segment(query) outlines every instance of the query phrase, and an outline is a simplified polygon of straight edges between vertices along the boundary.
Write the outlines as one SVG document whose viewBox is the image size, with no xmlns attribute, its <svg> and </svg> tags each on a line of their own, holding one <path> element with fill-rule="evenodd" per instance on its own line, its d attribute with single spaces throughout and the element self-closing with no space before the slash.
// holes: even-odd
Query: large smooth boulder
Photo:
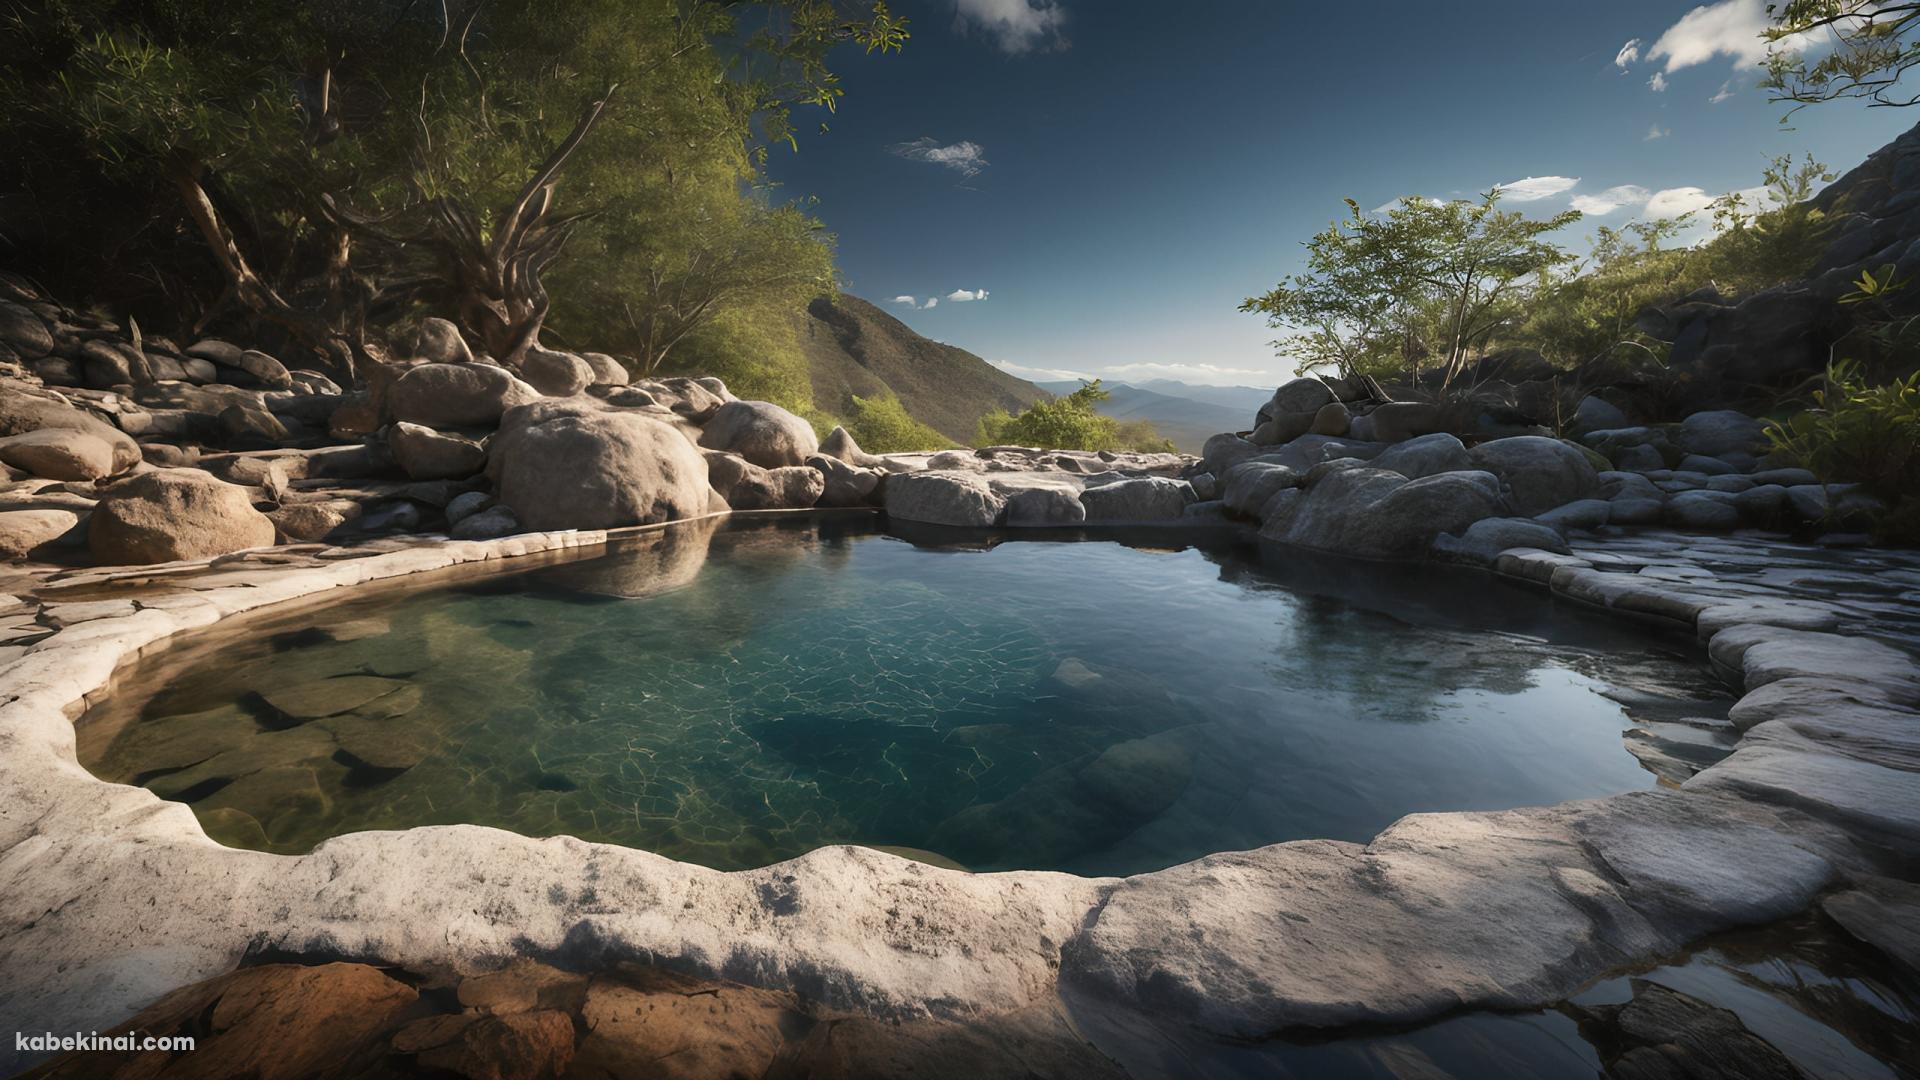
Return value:
<svg viewBox="0 0 1920 1080">
<path fill-rule="evenodd" d="M 1415 437 L 1391 446 L 1373 459 L 1372 467 L 1397 472 L 1411 480 L 1446 472 L 1470 469 L 1474 466 L 1466 447 L 1457 437 L 1447 433 L 1434 433 Z"/>
<path fill-rule="evenodd" d="M 142 457 L 139 444 L 124 432 L 110 424 L 54 398 L 33 393 L 19 383 L 0 382 L 0 437 L 13 436 L 45 429 L 80 431 L 107 442 L 112 448 L 113 458 L 112 472 L 117 474 L 140 464 Z"/>
<path fill-rule="evenodd" d="M 631 381 L 630 373 L 617 359 L 605 353 L 589 352 L 577 354 L 592 370 L 592 385 L 625 386 Z"/>
<path fill-rule="evenodd" d="M 1474 523 L 1459 535 L 1441 534 L 1432 543 L 1432 555 L 1439 560 L 1488 567 L 1493 566 L 1502 552 L 1518 548 L 1532 548 L 1566 555 L 1570 550 L 1564 538 L 1556 529 L 1536 521 L 1518 518 L 1486 518 Z"/>
<path fill-rule="evenodd" d="M 486 451 L 478 442 L 460 435 L 443 433 L 421 425 L 400 421 L 390 427 L 387 434 L 388 444 L 395 460 L 411 480 L 461 479 L 479 473 L 486 463 Z"/>
<path fill-rule="evenodd" d="M 596 380 L 593 366 L 580 357 L 570 353 L 535 346 L 527 350 L 521 365 L 521 377 L 544 395 L 552 397 L 568 397 L 580 393 Z"/>
<path fill-rule="evenodd" d="M 30 308 L 7 301 L 0 301 L 0 346 L 5 346 L 22 360 L 35 360 L 46 356 L 53 350 L 54 342 L 46 323 Z"/>
<path fill-rule="evenodd" d="M 1084 523 L 1088 517 L 1088 510 L 1073 490 L 1063 485 L 1030 487 L 1011 493 L 1006 502 L 1005 525 L 1017 527 L 1069 527 Z"/>
<path fill-rule="evenodd" d="M 1685 453 L 1711 458 L 1726 458 L 1730 455 L 1754 455 L 1764 452 L 1768 445 L 1763 424 L 1752 417 L 1734 410 L 1713 410 L 1693 413 L 1681 422 L 1676 441 Z"/>
<path fill-rule="evenodd" d="M 1305 474 L 1299 470 L 1275 463 L 1258 460 L 1242 462 L 1227 471 L 1222 498 L 1226 509 L 1245 516 L 1258 517 L 1273 495 L 1282 490 L 1301 486 L 1305 481 Z"/>
<path fill-rule="evenodd" d="M 884 489 L 884 505 L 888 516 L 908 521 L 964 527 L 988 527 L 996 523 L 1004 506 L 1005 499 L 992 489 L 981 475 L 962 472 L 921 472 L 894 475 L 888 479 Z"/>
<path fill-rule="evenodd" d="M 1626 428 L 1631 422 L 1627 414 L 1617 406 L 1606 400 L 1590 393 L 1582 398 L 1575 409 L 1574 428 L 1583 431 Z"/>
<path fill-rule="evenodd" d="M 825 485 L 817 505 L 832 507 L 858 507 L 871 505 L 884 474 L 881 470 L 856 466 L 841 459 L 821 453 L 807 458 L 807 465 L 823 474 Z"/>
<path fill-rule="evenodd" d="M 1462 532 L 1478 521 L 1499 514 L 1501 505 L 1497 478 L 1479 471 L 1450 472 L 1411 481 L 1397 472 L 1355 466 L 1328 473 L 1294 499 L 1276 499 L 1261 532 L 1262 537 L 1309 548 L 1365 558 L 1402 559 L 1423 557 L 1439 534 Z"/>
<path fill-rule="evenodd" d="M 499 499 L 528 530 L 601 529 L 655 523 L 698 516 L 706 511 L 709 491 L 706 461 L 677 429 L 662 420 L 636 412 L 607 410 L 567 412 L 504 425 L 489 447 L 489 472 L 494 476 Z"/>
<path fill-rule="evenodd" d="M 820 444 L 818 453 L 837 459 L 850 465 L 871 468 L 884 468 L 883 459 L 876 455 L 865 452 L 858 445 L 851 433 L 841 426 L 836 426 Z"/>
<path fill-rule="evenodd" d="M 1176 519 L 1183 516 L 1186 506 L 1195 501 L 1193 489 L 1187 481 L 1157 476 L 1132 478 L 1085 488 L 1079 496 L 1089 522 L 1149 522 Z"/>
<path fill-rule="evenodd" d="M 541 392 L 502 368 L 490 365 L 429 363 L 412 367 L 397 379 L 387 391 L 386 404 L 393 419 L 433 428 L 460 427 L 489 427 L 497 424 L 506 410 L 541 399 Z"/>
<path fill-rule="evenodd" d="M 1373 440 L 1391 443 L 1401 442 L 1416 436 L 1451 430 L 1454 425 L 1446 409 L 1441 405 L 1423 402 L 1406 401 L 1383 403 L 1367 414 L 1368 432 Z"/>
<path fill-rule="evenodd" d="M 1303 413 L 1312 414 L 1324 406 L 1338 401 L 1334 391 L 1321 379 L 1309 375 L 1290 380 L 1276 389 L 1269 405 L 1269 413 L 1274 416 Z"/>
<path fill-rule="evenodd" d="M 1558 440 L 1540 436 L 1516 436 L 1482 443 L 1471 450 L 1468 455 L 1474 467 L 1495 474 L 1508 491 L 1513 511 L 1520 516 L 1533 516 L 1568 502 L 1596 496 L 1600 489 L 1598 474 L 1586 455 L 1576 448 Z"/>
<path fill-rule="evenodd" d="M 699 443 L 702 448 L 732 452 L 763 468 L 803 465 L 808 457 L 819 451 L 818 439 L 812 427 L 807 421 L 776 405 L 761 401 L 734 401 L 719 406 L 705 424 Z"/>
<path fill-rule="evenodd" d="M 1221 433 L 1211 436 L 1203 445 L 1201 467 L 1217 477 L 1223 477 L 1236 465 L 1262 454 L 1264 448 L 1235 433 Z"/>
<path fill-rule="evenodd" d="M 0 461 L 41 478 L 62 481 L 93 481 L 109 475 L 114 471 L 114 447 L 104 439 L 87 432 L 73 429 L 45 428 L 0 439 Z"/>
<path fill-rule="evenodd" d="M 29 509 L 0 512 L 0 560 L 42 557 L 61 547 L 76 546 L 83 541 L 85 516 L 74 511 L 61 509 Z"/>
<path fill-rule="evenodd" d="M 630 388 L 645 393 L 657 403 L 696 424 L 706 424 L 721 407 L 733 399 L 724 395 L 724 384 L 720 388 L 721 392 L 717 393 L 710 384 L 719 380 L 676 377 L 643 379 L 632 383 Z"/>
<path fill-rule="evenodd" d="M 430 317 L 422 320 L 416 330 L 413 347 L 414 355 L 430 363 L 447 364 L 472 362 L 474 357 L 457 326 L 447 319 Z"/>
<path fill-rule="evenodd" d="M 276 536 L 274 523 L 252 506 L 247 489 L 218 480 L 209 473 L 195 469 L 169 469 L 140 474 L 114 485 L 103 494 L 88 525 L 89 548 L 99 564 L 131 565 L 207 558 L 239 550 L 273 545 Z"/>
<path fill-rule="evenodd" d="M 763 469 L 734 454 L 711 450 L 702 452 L 707 464 L 709 484 L 733 510 L 777 510 L 810 508 L 819 502 L 827 487 L 827 475 L 820 470 L 808 465 Z"/>
</svg>

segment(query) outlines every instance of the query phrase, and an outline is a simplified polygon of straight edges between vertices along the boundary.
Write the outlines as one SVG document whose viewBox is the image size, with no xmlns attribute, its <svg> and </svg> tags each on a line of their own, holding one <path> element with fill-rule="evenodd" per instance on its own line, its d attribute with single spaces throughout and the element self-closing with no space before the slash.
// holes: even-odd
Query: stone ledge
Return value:
<svg viewBox="0 0 1920 1080">
<path fill-rule="evenodd" d="M 1414 1023 L 1458 1008 L 1543 1006 L 1612 969 L 1648 959 L 1703 934 L 1797 912 L 1836 879 L 1920 854 L 1920 778 L 1865 731 L 1838 755 L 1830 715 L 1821 741 L 1772 734 L 1835 694 L 1874 703 L 1877 728 L 1913 717 L 1914 680 L 1895 671 L 1898 649 L 1853 650 L 1842 672 L 1824 662 L 1840 638 L 1769 623 L 1799 611 L 1758 597 L 1704 602 L 1681 582 L 1637 576 L 1635 563 L 1510 549 L 1496 571 L 1584 605 L 1671 622 L 1713 613 L 1713 642 L 1751 678 L 1798 686 L 1800 696 L 1770 692 L 1763 733 L 1682 788 L 1498 813 L 1428 813 L 1404 818 L 1367 845 L 1306 840 L 1216 856 L 1119 881 L 1031 871 L 969 876 L 846 845 L 756 870 L 723 873 L 631 849 L 461 825 L 341 836 L 298 858 L 225 848 L 208 840 L 188 807 L 94 777 L 76 763 L 72 719 L 132 657 L 239 613 L 469 563 L 569 551 L 656 528 L 379 545 L 374 550 L 274 549 L 204 563 L 73 574 L 48 586 L 60 628 L 38 622 L 23 655 L 0 660 L 0 970 L 0 1027 L 105 1027 L 171 988 L 220 974 L 262 949 L 372 959 L 425 971 L 473 974 L 525 956 L 583 969 L 627 959 L 809 994 L 834 1006 L 886 1017 L 999 1014 L 1052 998 L 1065 986 L 1241 1037 L 1360 1023 Z M 1862 769 L 1875 777 L 1869 807 L 1847 785 Z M 158 581 L 186 591 L 148 597 L 137 586 Z"/>
</svg>

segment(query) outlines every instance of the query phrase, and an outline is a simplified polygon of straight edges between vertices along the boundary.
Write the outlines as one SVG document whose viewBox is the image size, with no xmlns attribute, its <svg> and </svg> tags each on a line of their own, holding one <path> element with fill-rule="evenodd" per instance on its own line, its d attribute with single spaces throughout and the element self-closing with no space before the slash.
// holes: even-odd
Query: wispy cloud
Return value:
<svg viewBox="0 0 1920 1080">
<path fill-rule="evenodd" d="M 1583 194 L 1574 196 L 1571 200 L 1572 208 L 1584 214 L 1595 216 L 1602 216 L 1626 207 L 1644 205 L 1653 194 L 1648 188 L 1637 185 L 1628 184 L 1615 186 L 1595 194 Z"/>
<path fill-rule="evenodd" d="M 1656 71 L 1651 77 L 1648 82 L 1649 88 L 1655 92 L 1664 92 L 1667 88 L 1668 84 L 1663 72 Z"/>
<path fill-rule="evenodd" d="M 1648 217 L 1658 219 L 1673 218 L 1706 210 L 1712 204 L 1714 197 L 1698 186 L 1686 186 L 1660 190 L 1650 196 L 1645 206 L 1645 212 Z"/>
<path fill-rule="evenodd" d="M 892 298 L 891 302 L 904 305 L 910 308 L 921 310 L 930 309 L 937 306 L 939 302 L 939 297 L 929 297 L 925 302 L 921 302 L 913 295 L 900 295 Z"/>
<path fill-rule="evenodd" d="M 984 148 L 975 142 L 965 140 L 946 145 L 931 137 L 924 137 L 913 141 L 895 144 L 888 148 L 890 153 L 908 159 L 942 166 L 960 173 L 964 179 L 972 179 L 990 164 L 984 157 Z"/>
<path fill-rule="evenodd" d="M 988 290 L 982 289 L 969 290 L 963 289 L 957 289 L 946 295 L 945 299 L 954 302 L 972 302 L 986 299 L 989 295 Z"/>
<path fill-rule="evenodd" d="M 1721 85 L 1717 92 L 1708 99 L 1710 104 L 1718 104 L 1734 96 L 1733 80 L 1728 80 Z"/>
<path fill-rule="evenodd" d="M 1642 141 L 1652 141 L 1665 138 L 1671 135 L 1670 129 L 1664 128 L 1656 122 L 1649 127 L 1648 131 Z"/>
<path fill-rule="evenodd" d="M 1580 178 L 1559 176 L 1529 177 L 1496 186 L 1504 198 L 1513 202 L 1531 202 L 1550 198 L 1570 190 L 1578 184 Z"/>
<path fill-rule="evenodd" d="M 1201 385 L 1235 385 L 1250 377 L 1258 379 L 1271 378 L 1270 373 L 1257 369 L 1230 367 L 1206 363 L 1181 363 L 1136 362 L 1112 366 L 1106 369 L 1106 374 L 1120 376 L 1142 376 L 1168 378 Z"/>
<path fill-rule="evenodd" d="M 1642 42 L 1640 38 L 1633 38 L 1624 44 L 1618 52 L 1613 63 L 1623 71 L 1640 58 Z"/>
<path fill-rule="evenodd" d="M 1067 18 L 1065 10 L 1056 0 L 955 0 L 956 26 L 963 31 L 977 31 L 988 37 L 1004 53 L 1012 55 L 1067 48 L 1068 43 L 1062 33 Z"/>
<path fill-rule="evenodd" d="M 1768 46 L 1763 34 L 1770 24 L 1766 0 L 1721 0 L 1695 7 L 1665 31 L 1645 53 L 1649 61 L 1664 61 L 1664 70 L 1668 73 L 1707 62 L 1718 56 L 1726 56 L 1743 65 L 1757 65 L 1766 58 Z"/>
<path fill-rule="evenodd" d="M 993 366 L 1022 378 L 1054 381 L 1074 379 L 1090 380 L 1098 376 L 1074 370 L 1026 366 L 1000 360 L 989 360 Z"/>
</svg>

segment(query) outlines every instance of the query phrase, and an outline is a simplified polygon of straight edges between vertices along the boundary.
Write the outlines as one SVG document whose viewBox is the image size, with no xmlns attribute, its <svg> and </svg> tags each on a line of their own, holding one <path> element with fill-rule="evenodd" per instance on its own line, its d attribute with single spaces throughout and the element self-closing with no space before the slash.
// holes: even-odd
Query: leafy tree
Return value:
<svg viewBox="0 0 1920 1080">
<path fill-rule="evenodd" d="M 22 0 L 6 16 L 15 45 L 0 60 L 0 123 L 9 144 L 30 151 L 6 168 L 8 185 L 52 204 L 78 170 L 154 199 L 168 192 L 190 225 L 217 267 L 218 298 L 202 296 L 192 331 L 238 311 L 267 320 L 343 368 L 372 356 L 368 328 L 422 308 L 456 318 L 480 346 L 509 361 L 535 341 L 554 305 L 544 283 L 633 282 L 620 305 L 562 305 L 560 315 L 576 338 L 627 315 L 628 327 L 659 321 L 663 298 L 703 292 L 711 299 L 683 309 L 666 335 L 676 342 L 758 283 L 777 291 L 823 281 L 830 256 L 791 242 L 815 231 L 803 214 L 743 197 L 768 137 L 791 141 L 793 107 L 834 104 L 841 94 L 825 57 L 842 42 L 890 52 L 905 41 L 905 24 L 877 3 L 864 15 L 843 12 L 830 0 L 749 3 L 718 0 L 576 0 L 562 6 L 515 0 L 396 4 L 379 1 L 167 0 L 132 6 L 112 0 Z M 577 235 L 599 260 L 584 274 L 555 268 L 562 249 Z M 735 253 L 772 230 L 784 241 L 746 271 Z M 155 259 L 151 267 L 169 299 L 195 293 L 168 280 L 197 274 Z M 728 266 L 723 288 L 677 287 L 677 278 L 715 277 L 712 266 Z"/>
<path fill-rule="evenodd" d="M 1743 294 L 1803 278 L 1826 247 L 1835 223 L 1811 202 L 1819 186 L 1835 180 L 1835 174 L 1807 154 L 1797 166 L 1790 154 L 1772 160 L 1764 170 L 1765 207 L 1750 207 L 1740 193 L 1728 193 L 1711 206 L 1717 236 L 1705 247 L 1707 271 L 1717 288 L 1726 293 Z"/>
<path fill-rule="evenodd" d="M 1528 310 L 1527 319 L 1516 328 L 1509 341 L 1537 348 L 1544 356 L 1570 366 L 1623 347 L 1664 355 L 1665 344 L 1642 334 L 1635 326 L 1635 318 L 1645 306 L 1673 299 L 1705 283 L 1700 250 L 1671 244 L 1688 222 L 1690 216 L 1630 223 L 1619 229 L 1600 226 L 1587 258 L 1566 272 L 1546 278 Z"/>
<path fill-rule="evenodd" d="M 1112 397 L 1095 378 L 1067 395 L 1037 402 L 1015 416 L 996 408 L 980 419 L 976 438 L 979 445 L 1014 445 L 1055 449 L 1100 450 L 1116 449 L 1171 450 L 1171 442 L 1160 437 L 1147 420 L 1124 423 L 1096 412 L 1097 404 Z"/>
<path fill-rule="evenodd" d="M 1369 215 L 1347 199 L 1350 215 L 1308 241 L 1308 272 L 1288 278 L 1268 294 L 1243 301 L 1242 310 L 1264 313 L 1272 325 L 1297 334 L 1276 344 L 1308 367 L 1330 363 L 1344 374 L 1361 372 L 1398 354 L 1417 374 L 1424 356 L 1431 354 L 1441 363 L 1443 392 L 1495 333 L 1518 322 L 1527 297 L 1539 289 L 1550 270 L 1572 258 L 1544 236 L 1581 218 L 1577 211 L 1567 211 L 1545 220 L 1533 220 L 1520 213 L 1499 210 L 1497 189 L 1476 202 L 1405 198 L 1384 215 Z"/>
<path fill-rule="evenodd" d="M 1920 3 L 1892 3 L 1879 0 L 1786 0 L 1767 5 L 1772 24 L 1763 32 L 1770 45 L 1762 86 L 1772 91 L 1772 100 L 1804 105 L 1840 99 L 1864 99 L 1874 106 L 1904 107 L 1920 103 L 1920 95 L 1899 92 L 1896 85 L 1904 73 L 1920 63 Z M 1808 37 L 1825 38 L 1829 45 L 1814 57 L 1798 46 Z"/>
</svg>

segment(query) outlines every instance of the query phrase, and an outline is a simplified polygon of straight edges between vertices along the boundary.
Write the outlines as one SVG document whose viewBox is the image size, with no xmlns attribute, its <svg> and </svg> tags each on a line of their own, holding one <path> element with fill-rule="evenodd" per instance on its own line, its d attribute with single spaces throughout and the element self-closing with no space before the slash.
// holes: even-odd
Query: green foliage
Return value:
<svg viewBox="0 0 1920 1080">
<path fill-rule="evenodd" d="M 897 396 L 886 394 L 871 398 L 853 397 L 853 415 L 843 423 L 862 449 L 871 453 L 896 453 L 945 449 L 953 446 L 953 441 L 937 431 L 912 417 Z"/>
<path fill-rule="evenodd" d="M 1526 319 L 1506 340 L 1535 348 L 1550 359 L 1568 367 L 1625 346 L 1663 356 L 1667 345 L 1637 331 L 1634 320 L 1643 307 L 1675 298 L 1698 286 L 1698 251 L 1669 245 L 1685 222 L 1672 219 L 1631 223 L 1619 229 L 1599 227 L 1588 258 L 1565 274 L 1547 278 L 1529 306 Z"/>
<path fill-rule="evenodd" d="M 1912 520 L 1915 503 L 1920 501 L 1920 371 L 1872 386 L 1858 365 L 1843 361 L 1830 366 L 1821 388 L 1812 393 L 1813 408 L 1797 413 L 1784 422 L 1769 421 L 1766 432 L 1776 452 L 1815 472 L 1824 480 L 1855 482 L 1890 504 L 1897 520 Z M 1920 530 L 1905 539 L 1920 539 Z"/>
<path fill-rule="evenodd" d="M 1711 206 L 1716 235 L 1703 249 L 1702 271 L 1724 295 L 1741 295 L 1804 278 L 1828 243 L 1835 223 L 1810 203 L 1819 186 L 1835 179 L 1835 174 L 1808 155 L 1797 165 L 1790 154 L 1772 160 L 1763 172 L 1767 210 L 1750 209 L 1741 193 L 1728 193 Z"/>
<path fill-rule="evenodd" d="M 997 408 L 980 419 L 976 439 L 978 446 L 1013 445 L 1051 449 L 1173 451 L 1173 444 L 1159 435 L 1147 420 L 1124 422 L 1097 413 L 1097 404 L 1112 397 L 1095 379 L 1066 395 L 1035 403 L 1015 416 Z"/>
<path fill-rule="evenodd" d="M 1576 210 L 1535 221 L 1520 213 L 1499 210 L 1497 189 L 1475 202 L 1405 198 L 1383 216 L 1366 214 L 1349 198 L 1348 215 L 1308 241 L 1308 272 L 1285 279 L 1266 295 L 1245 299 L 1240 310 L 1264 313 L 1272 326 L 1292 332 L 1275 346 L 1299 361 L 1301 370 L 1330 365 L 1341 375 L 1380 374 L 1410 367 L 1416 374 L 1428 356 L 1440 361 L 1445 386 L 1496 333 L 1516 323 L 1553 268 L 1572 258 L 1545 236 L 1581 218 Z"/>
<path fill-rule="evenodd" d="M 738 398 L 769 401 L 804 417 L 813 415 L 814 403 L 808 362 L 800 346 L 797 329 L 792 318 L 776 306 L 728 308 L 690 333 L 659 373 L 668 374 L 711 375 L 720 378 Z"/>
<path fill-rule="evenodd" d="M 1920 100 L 1920 96 L 1896 88 L 1902 74 L 1920 62 L 1920 41 L 1914 33 L 1920 26 L 1920 3 L 1885 2 L 1881 0 L 1785 0 L 1767 5 L 1772 23 L 1764 33 L 1770 45 L 1762 86 L 1772 91 L 1772 100 L 1795 103 L 1796 107 L 1838 99 L 1856 99 L 1882 106 L 1909 106 Z M 1805 49 L 1807 38 L 1827 46 L 1816 50 Z"/>
<path fill-rule="evenodd" d="M 570 245 L 542 282 L 525 281 L 525 307 L 543 318 L 550 290 L 553 328 L 570 341 L 634 354 L 652 370 L 701 325 L 736 307 L 776 303 L 791 309 L 832 288 L 832 253 L 806 208 L 775 201 L 757 169 L 768 142 L 794 143 L 794 109 L 835 106 L 842 93 L 826 59 L 838 45 L 893 52 L 906 40 L 906 25 L 881 3 L 861 11 L 831 0 L 749 3 L 730 0 L 452 0 L 438 4 L 182 0 L 21 0 L 0 17 L 11 42 L 0 55 L 0 139 L 13 150 L 0 175 L 48 225 L 42 248 L 50 264 L 73 252 L 102 252 L 105 269 L 134 266 L 166 303 L 141 312 L 147 325 L 194 324 L 244 308 L 285 324 L 312 313 L 343 333 L 405 319 L 424 309 L 458 319 L 473 312 L 476 285 L 447 252 L 451 238 L 486 251 L 527 224 L 509 211 L 527 196 L 552 236 L 539 242 L 540 266 Z M 201 250 L 192 251 L 180 192 L 205 191 Z M 89 210 L 133 202 L 125 221 Z M 72 267 L 72 279 L 92 285 L 101 267 Z"/>
</svg>

